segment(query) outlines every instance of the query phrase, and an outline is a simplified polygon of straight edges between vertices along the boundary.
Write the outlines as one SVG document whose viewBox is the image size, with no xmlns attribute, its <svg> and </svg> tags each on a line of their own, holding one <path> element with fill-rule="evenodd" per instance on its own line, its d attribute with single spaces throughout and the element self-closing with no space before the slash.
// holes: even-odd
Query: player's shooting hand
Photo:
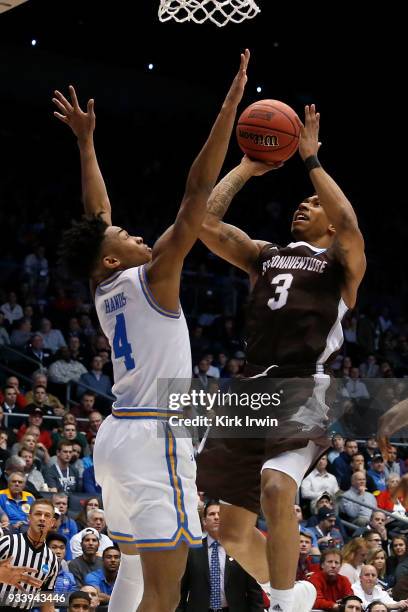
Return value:
<svg viewBox="0 0 408 612">
<path fill-rule="evenodd" d="M 379 418 L 378 437 L 381 438 L 390 437 L 395 433 L 408 425 L 408 399 L 404 399 L 389 410 Z"/>
<path fill-rule="evenodd" d="M 236 107 L 239 103 L 241 101 L 247 80 L 247 67 L 249 62 L 250 54 L 249 50 L 245 49 L 244 53 L 241 54 L 241 58 L 239 70 L 233 81 L 224 103 L 224 106 L 231 106 Z"/>
<path fill-rule="evenodd" d="M 52 100 L 60 112 L 55 111 L 54 116 L 70 127 L 80 143 L 91 140 L 95 126 L 94 100 L 90 99 L 87 104 L 87 109 L 85 113 L 79 105 L 76 93 L 73 86 L 69 86 L 71 102 L 68 101 L 61 92 L 55 90 L 55 96 Z"/>
<path fill-rule="evenodd" d="M 4 583 L 13 586 L 23 591 L 23 585 L 30 585 L 39 588 L 42 586 L 43 581 L 29 574 L 38 574 L 38 569 L 27 567 L 16 567 L 12 565 L 12 559 L 11 557 L 0 562 L 0 583 Z"/>
<path fill-rule="evenodd" d="M 275 170 L 282 167 L 284 165 L 283 162 L 276 162 L 266 163 L 261 161 L 251 160 L 246 154 L 241 161 L 241 165 L 250 172 L 251 176 L 260 176 L 272 170 Z"/>
<path fill-rule="evenodd" d="M 305 106 L 305 123 L 303 124 L 297 116 L 297 121 L 300 128 L 299 147 L 299 153 L 303 160 L 304 160 L 313 155 L 317 155 L 321 143 L 319 143 L 319 130 L 320 114 L 316 112 L 316 108 L 314 104 Z"/>
</svg>

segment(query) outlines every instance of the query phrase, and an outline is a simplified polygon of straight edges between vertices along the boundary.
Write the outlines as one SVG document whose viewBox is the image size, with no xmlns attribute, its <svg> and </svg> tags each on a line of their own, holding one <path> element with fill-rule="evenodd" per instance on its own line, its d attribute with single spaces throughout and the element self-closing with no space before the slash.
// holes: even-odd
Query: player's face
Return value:
<svg viewBox="0 0 408 612">
<path fill-rule="evenodd" d="M 151 249 L 144 243 L 142 238 L 137 236 L 130 236 L 127 231 L 117 226 L 109 226 L 105 232 L 105 238 L 102 250 L 102 255 L 105 268 L 109 268 L 113 271 L 118 268 L 127 268 L 144 264 L 151 260 Z"/>
<path fill-rule="evenodd" d="M 292 221 L 291 231 L 294 237 L 298 240 L 303 240 L 308 242 L 312 242 L 321 238 L 327 235 L 332 236 L 334 232 L 334 227 L 330 224 L 326 214 L 323 208 L 320 204 L 318 196 L 314 195 L 305 199 L 298 207 L 294 214 Z M 332 232 L 328 231 L 331 227 Z"/>
</svg>

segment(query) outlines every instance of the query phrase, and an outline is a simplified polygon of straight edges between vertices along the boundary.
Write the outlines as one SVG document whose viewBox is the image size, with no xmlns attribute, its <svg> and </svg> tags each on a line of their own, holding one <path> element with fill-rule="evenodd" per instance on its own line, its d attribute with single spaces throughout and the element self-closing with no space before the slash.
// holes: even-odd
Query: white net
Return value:
<svg viewBox="0 0 408 612">
<path fill-rule="evenodd" d="M 196 23 L 200 24 L 206 21 L 210 21 L 221 27 L 230 22 L 237 23 L 254 17 L 261 11 L 254 0 L 160 0 L 159 15 L 160 22 L 167 21 L 172 19 L 178 22 L 192 21 Z"/>
</svg>

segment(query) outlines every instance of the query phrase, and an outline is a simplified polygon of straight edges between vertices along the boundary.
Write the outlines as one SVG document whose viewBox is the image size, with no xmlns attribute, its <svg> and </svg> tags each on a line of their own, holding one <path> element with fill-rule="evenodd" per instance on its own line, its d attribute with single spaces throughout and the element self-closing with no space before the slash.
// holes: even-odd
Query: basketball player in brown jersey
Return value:
<svg viewBox="0 0 408 612">
<path fill-rule="evenodd" d="M 311 376 L 317 390 L 318 404 L 324 406 L 324 392 L 329 378 L 324 372 L 324 363 L 343 343 L 341 320 L 347 309 L 354 307 L 358 288 L 365 271 L 364 243 L 353 208 L 340 188 L 321 166 L 317 157 L 318 150 L 319 116 L 312 104 L 305 107 L 305 124 L 299 123 L 301 128 L 299 151 L 316 193 L 300 203 L 293 216 L 292 231 L 295 241 L 284 247 L 251 239 L 241 230 L 222 221 L 234 196 L 252 176 L 259 176 L 271 169 L 268 165 L 245 158 L 215 188 L 207 205 L 207 213 L 200 237 L 211 251 L 249 274 L 251 290 L 247 313 L 247 363 L 244 375 L 263 380 L 267 377 Z M 295 584 L 298 555 L 298 528 L 293 508 L 297 490 L 306 472 L 322 451 L 321 432 L 325 429 L 324 412 L 321 417 L 320 439 L 292 437 L 285 433 L 285 439 L 253 440 L 220 440 L 210 436 L 198 458 L 198 488 L 221 501 L 220 539 L 228 553 L 253 575 L 270 595 L 271 609 L 280 612 L 310 610 L 315 602 L 309 586 L 301 582 Z M 267 541 L 255 527 L 260 504 L 268 525 Z"/>
</svg>

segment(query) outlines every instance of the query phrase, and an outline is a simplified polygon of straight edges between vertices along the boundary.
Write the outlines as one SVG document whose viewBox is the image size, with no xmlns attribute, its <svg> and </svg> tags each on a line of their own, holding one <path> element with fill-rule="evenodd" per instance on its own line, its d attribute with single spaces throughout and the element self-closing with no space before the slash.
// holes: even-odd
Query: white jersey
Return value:
<svg viewBox="0 0 408 612">
<path fill-rule="evenodd" d="M 95 295 L 95 304 L 101 327 L 111 346 L 114 377 L 113 393 L 116 398 L 113 408 L 152 407 L 167 407 L 166 393 L 158 392 L 158 380 L 177 379 L 171 389 L 180 393 L 188 391 L 191 377 L 191 353 L 188 329 L 182 308 L 177 312 L 167 311 L 157 304 L 148 286 L 145 265 L 128 269 L 117 273 L 97 287 Z M 165 389 L 166 385 L 160 382 L 160 389 Z"/>
</svg>

